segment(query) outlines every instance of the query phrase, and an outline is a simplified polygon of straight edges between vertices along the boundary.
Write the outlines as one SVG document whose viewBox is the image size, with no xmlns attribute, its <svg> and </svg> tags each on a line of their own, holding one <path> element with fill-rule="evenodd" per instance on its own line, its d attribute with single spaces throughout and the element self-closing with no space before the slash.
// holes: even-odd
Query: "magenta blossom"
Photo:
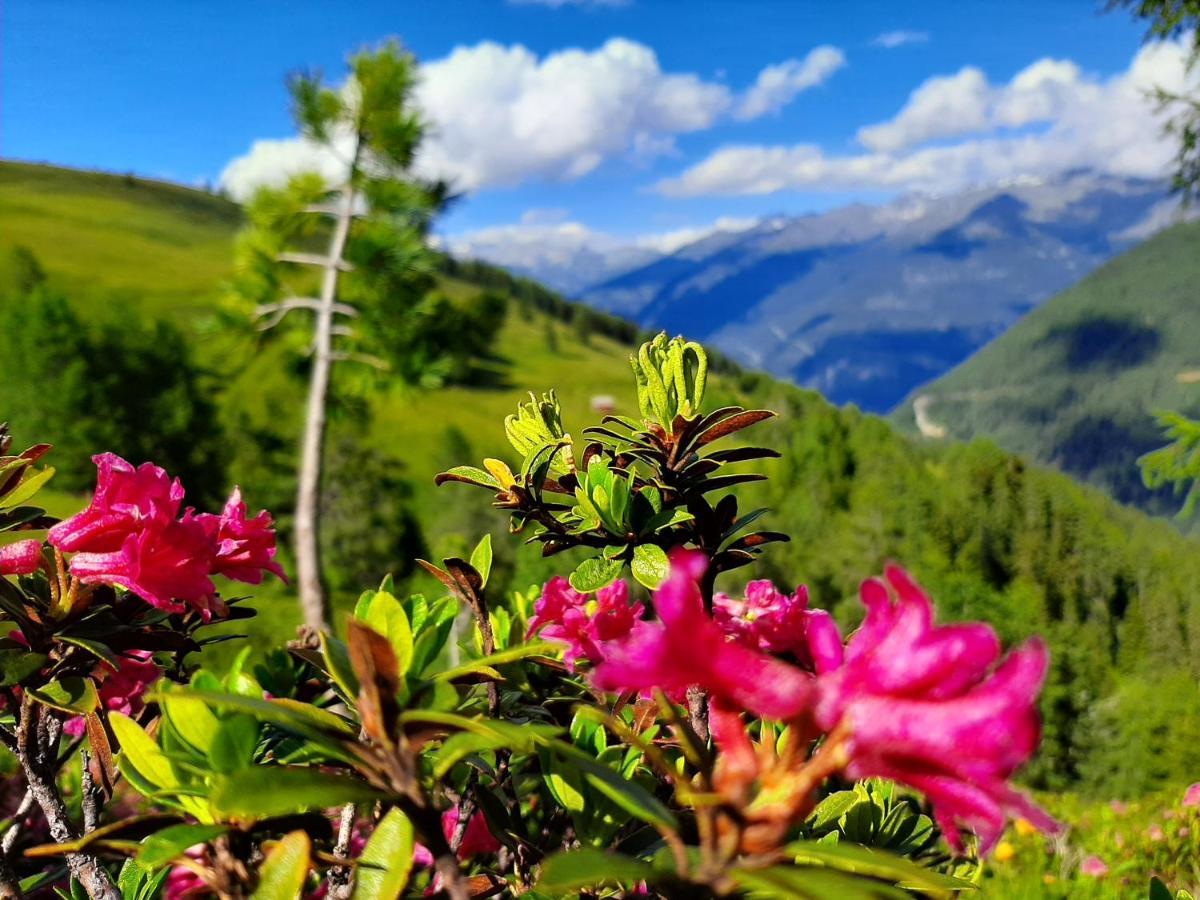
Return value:
<svg viewBox="0 0 1200 900">
<path fill-rule="evenodd" d="M 1182 804 L 1185 807 L 1200 807 L 1200 781 L 1190 785 L 1186 790 Z"/>
<path fill-rule="evenodd" d="M 628 586 L 624 581 L 618 581 L 598 591 L 593 602 L 589 602 L 588 596 L 572 589 L 566 579 L 556 576 L 545 585 L 541 596 L 535 604 L 535 613 L 529 624 L 527 638 L 538 632 L 544 638 L 565 643 L 564 660 L 573 671 L 579 657 L 596 664 L 603 658 L 599 643 L 624 638 L 641 618 L 645 607 L 640 603 L 630 604 Z"/>
<path fill-rule="evenodd" d="M 189 510 L 182 519 L 173 521 L 146 521 L 142 528 L 126 537 L 119 549 L 109 552 L 79 552 L 71 559 L 70 572 L 86 584 L 100 583 L 120 586 L 136 594 L 154 607 L 173 613 L 183 612 L 188 605 L 204 613 L 208 613 L 215 588 L 210 577 L 215 551 L 215 542 L 211 530 Z"/>
<path fill-rule="evenodd" d="M 51 528 L 48 535 L 49 544 L 64 552 L 108 553 L 119 550 L 129 536 L 139 531 L 150 521 L 168 522 L 177 516 L 185 493 L 178 479 L 172 480 L 163 469 L 148 462 L 136 467 L 111 452 L 92 457 L 98 469 L 96 489 L 92 501 L 86 509 Z"/>
<path fill-rule="evenodd" d="M 212 896 L 213 892 L 203 880 L 189 867 L 177 864 L 171 868 L 164 885 L 164 897 L 168 900 L 185 900 L 191 898 Z M 205 863 L 206 847 L 201 844 L 188 849 L 184 855 L 197 863 Z"/>
<path fill-rule="evenodd" d="M 484 855 L 498 852 L 502 845 L 490 831 L 482 812 L 476 811 L 471 818 L 464 833 L 463 840 L 457 852 L 458 860 L 464 861 L 476 855 Z M 452 806 L 441 815 L 441 825 L 444 837 L 449 843 L 452 839 L 459 820 L 459 811 L 457 806 Z M 418 842 L 414 847 L 414 862 L 419 866 L 431 866 L 434 862 L 432 854 L 426 847 Z"/>
<path fill-rule="evenodd" d="M 248 583 L 260 584 L 265 570 L 287 580 L 275 557 L 276 549 L 271 517 L 265 510 L 250 519 L 239 489 L 234 490 L 221 515 L 197 514 L 190 507 L 179 517 L 184 491 L 178 479 L 172 480 L 163 469 L 148 463 L 136 467 L 112 453 L 94 456 L 98 470 L 97 487 L 89 508 L 50 529 L 49 541 L 57 550 L 73 553 L 69 572 L 86 584 L 107 584 L 125 588 L 159 609 L 178 614 L 190 606 L 208 617 L 221 608 L 211 576 L 217 574 Z"/>
<path fill-rule="evenodd" d="M 6 546 L 0 546 L 0 576 L 9 575 L 27 575 L 37 571 L 41 564 L 42 556 L 42 544 L 36 540 L 22 540 Z"/>
<path fill-rule="evenodd" d="M 1080 873 L 1086 876 L 1097 878 L 1102 878 L 1108 874 L 1109 869 L 1106 863 L 1098 856 L 1092 855 L 1085 858 L 1080 865 Z"/>
<path fill-rule="evenodd" d="M 904 783 L 924 793 L 933 805 L 936 818 L 952 847 L 961 851 L 960 823 L 978 833 L 984 853 L 999 839 L 1007 815 L 1022 816 L 1045 831 L 1057 830 L 1057 823 L 1007 783 L 1017 768 L 1031 757 L 1041 737 L 1036 700 L 1047 669 L 1048 653 L 1042 641 L 1033 639 L 1000 661 L 1000 644 L 993 630 L 984 624 L 933 626 L 931 601 L 901 568 L 890 566 L 885 573 L 886 583 L 873 579 L 864 583 L 860 596 L 868 611 L 861 627 L 847 642 L 840 666 L 819 665 L 816 723 L 824 730 L 844 729 L 849 762 L 845 770 L 853 778 L 881 777 Z"/>
<path fill-rule="evenodd" d="M 217 549 L 212 571 L 231 579 L 251 584 L 261 584 L 264 571 L 272 573 L 286 583 L 287 578 L 280 564 L 275 561 L 276 541 L 272 517 L 265 509 L 251 518 L 247 518 L 247 509 L 239 488 L 235 488 L 228 500 L 221 515 L 201 514 L 198 518 L 216 531 Z"/>
<path fill-rule="evenodd" d="M 95 672 L 101 679 L 98 690 L 101 706 L 106 710 L 119 712 L 130 717 L 136 716 L 144 707 L 143 697 L 148 688 L 160 677 L 161 673 L 150 652 L 143 650 L 132 650 L 118 660 L 118 668 L 114 672 L 108 663 L 102 663 Z M 64 726 L 65 732 L 76 737 L 81 736 L 85 730 L 84 721 L 80 716 L 67 721 Z"/>
<path fill-rule="evenodd" d="M 790 654 L 806 668 L 812 669 L 818 665 L 813 653 L 822 661 L 839 656 L 841 640 L 827 611 L 808 609 L 808 589 L 802 585 L 790 596 L 782 593 L 769 580 L 756 580 L 747 584 L 743 600 L 737 600 L 718 592 L 713 599 L 713 618 L 724 632 L 748 647 L 775 654 Z"/>
<path fill-rule="evenodd" d="M 592 676 L 596 686 L 604 690 L 645 692 L 657 688 L 674 697 L 682 697 L 691 686 L 703 688 L 715 701 L 733 709 L 745 709 L 770 719 L 790 719 L 809 708 L 814 687 L 810 674 L 731 639 L 706 612 L 698 583 L 707 561 L 700 552 L 676 550 L 671 556 L 671 573 L 653 597 L 658 622 L 638 621 L 625 637 L 604 642 L 600 648 L 603 659 Z"/>
</svg>

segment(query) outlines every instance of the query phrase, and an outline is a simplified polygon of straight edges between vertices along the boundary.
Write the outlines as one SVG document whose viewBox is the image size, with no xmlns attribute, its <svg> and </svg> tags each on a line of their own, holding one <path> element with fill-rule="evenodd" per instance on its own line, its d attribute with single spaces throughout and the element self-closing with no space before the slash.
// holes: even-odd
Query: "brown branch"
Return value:
<svg viewBox="0 0 1200 900">
<path fill-rule="evenodd" d="M 337 840 L 334 849 L 334 855 L 343 859 L 348 857 L 356 817 L 357 809 L 355 803 L 347 803 L 341 810 Z M 338 866 L 330 870 L 328 878 L 330 900 L 347 900 L 352 894 L 352 869 L 348 866 Z"/>
<path fill-rule="evenodd" d="M 79 835 L 72 822 L 55 780 L 54 763 L 57 758 L 57 746 L 63 722 L 37 703 L 27 693 L 23 696 L 17 735 L 18 757 L 25 775 L 29 790 L 46 818 L 51 835 L 57 843 L 68 843 L 78 839 Z M 69 871 L 93 900 L 121 900 L 121 895 L 116 889 L 109 875 L 97 858 L 88 853 L 73 853 L 66 856 Z"/>
</svg>

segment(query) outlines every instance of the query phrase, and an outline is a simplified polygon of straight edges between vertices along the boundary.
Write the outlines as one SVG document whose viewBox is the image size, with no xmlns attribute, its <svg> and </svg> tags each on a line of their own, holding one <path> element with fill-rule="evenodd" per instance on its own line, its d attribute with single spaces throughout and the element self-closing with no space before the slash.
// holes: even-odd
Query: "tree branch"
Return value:
<svg viewBox="0 0 1200 900">
<path fill-rule="evenodd" d="M 259 331 L 265 331 L 278 325 L 288 313 L 297 310 L 308 310 L 316 312 L 321 311 L 321 302 L 318 298 L 304 297 L 291 297 L 276 302 L 258 305 L 253 316 L 254 321 L 269 317 L 268 321 L 258 326 Z M 356 308 L 348 304 L 337 302 L 332 304 L 332 314 L 356 317 L 360 314 Z"/>
<path fill-rule="evenodd" d="M 25 774 L 29 790 L 46 818 L 51 835 L 58 844 L 75 841 L 79 836 L 71 820 L 54 778 L 53 762 L 57 759 L 57 743 L 61 734 L 62 722 L 39 705 L 27 693 L 23 696 L 17 735 L 18 758 Z M 71 874 L 94 900 L 121 900 L 121 896 L 98 858 L 86 853 L 73 853 L 66 856 Z"/>
<path fill-rule="evenodd" d="M 334 855 L 340 858 L 348 857 L 357 812 L 355 803 L 348 803 L 341 810 L 337 840 L 334 849 Z M 330 870 L 328 878 L 330 900 L 347 900 L 351 895 L 352 888 L 351 877 L 352 869 L 346 866 L 340 866 Z"/>
<path fill-rule="evenodd" d="M 339 257 L 332 258 L 318 254 L 294 252 L 283 252 L 276 257 L 279 262 L 309 265 L 325 269 L 334 269 L 344 272 L 354 271 L 354 265 Z"/>
<path fill-rule="evenodd" d="M 331 360 L 336 361 L 345 361 L 362 363 L 373 367 L 382 371 L 387 371 L 390 367 L 388 363 L 380 357 L 369 354 L 355 352 L 341 351 L 333 351 L 330 356 Z"/>
</svg>

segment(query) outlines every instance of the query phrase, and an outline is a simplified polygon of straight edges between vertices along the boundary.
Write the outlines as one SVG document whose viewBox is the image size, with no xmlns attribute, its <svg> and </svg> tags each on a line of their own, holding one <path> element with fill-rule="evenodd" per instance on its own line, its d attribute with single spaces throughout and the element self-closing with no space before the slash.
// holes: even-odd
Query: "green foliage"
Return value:
<svg viewBox="0 0 1200 900">
<path fill-rule="evenodd" d="M 218 505 L 225 485 L 224 442 L 209 381 L 194 360 L 189 342 L 178 328 L 166 322 L 140 321 L 130 312 L 117 313 L 97 326 L 87 327 L 64 298 L 44 288 L 25 295 L 0 298 L 0 400 L 16 431 L 39 434 L 57 446 L 60 489 L 83 490 L 93 485 L 94 471 L 90 458 L 99 446 L 139 463 L 150 458 L 179 474 L 197 504 Z"/>
<path fill-rule="evenodd" d="M 1176 493 L 1185 495 L 1181 516 L 1191 515 L 1200 499 L 1200 423 L 1174 413 L 1165 412 L 1158 415 L 1160 425 L 1171 443 L 1142 457 L 1139 462 L 1147 488 L 1156 489 L 1165 485 L 1172 485 Z"/>
</svg>

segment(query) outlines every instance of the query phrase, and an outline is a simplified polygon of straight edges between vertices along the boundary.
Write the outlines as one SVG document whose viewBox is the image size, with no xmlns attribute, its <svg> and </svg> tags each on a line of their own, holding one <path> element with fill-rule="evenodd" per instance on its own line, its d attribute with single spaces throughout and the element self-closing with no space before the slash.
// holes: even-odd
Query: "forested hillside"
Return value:
<svg viewBox="0 0 1200 900">
<path fill-rule="evenodd" d="M 927 430 L 961 440 L 983 435 L 1010 449 L 1101 487 L 1119 499 L 1158 512 L 1173 511 L 1177 503 L 1168 490 L 1152 494 L 1142 486 L 1135 459 L 1164 442 L 1153 413 L 1166 409 L 1197 415 L 1200 404 L 1200 222 L 1173 227 L 1109 263 L 1031 313 L 956 369 L 914 392 L 891 418 L 905 430 L 917 433 L 914 405 L 919 397 Z"/>
<path fill-rule="evenodd" d="M 1082 786 L 1105 795 L 1134 794 L 1200 770 L 1200 735 L 1190 733 L 1200 699 L 1200 545 L 1159 522 L 985 443 L 936 445 L 904 438 L 881 418 L 832 407 L 817 395 L 758 375 L 730 370 L 714 378 L 709 403 L 732 401 L 777 410 L 779 418 L 748 431 L 746 439 L 782 450 L 782 458 L 762 465 L 771 480 L 747 493 L 773 509 L 764 522 L 793 538 L 763 555 L 764 573 L 806 579 L 815 603 L 851 618 L 857 582 L 891 559 L 902 561 L 929 587 L 944 618 L 985 617 L 1010 641 L 1040 630 L 1051 640 L 1055 664 L 1046 696 L 1047 742 L 1030 778 L 1040 787 Z M 190 490 L 218 496 L 234 480 L 254 489 L 249 503 L 278 510 L 286 529 L 305 372 L 303 345 L 262 336 L 223 298 L 238 210 L 216 197 L 128 179 L 6 164 L 0 167 L 0 253 L 7 265 L 0 306 L 0 417 L 11 415 L 20 440 L 61 440 L 56 457 L 64 477 L 87 469 L 71 429 L 84 426 L 89 372 L 110 373 L 105 396 L 125 430 L 102 436 L 114 450 L 161 459 L 162 435 L 192 435 L 167 454 L 207 448 L 191 465 Z M 578 432 L 595 397 L 629 397 L 628 330 L 478 267 L 448 265 L 438 284 L 447 301 L 467 315 L 488 295 L 508 313 L 480 351 L 459 360 L 438 385 L 401 387 L 371 371 L 344 367 L 336 388 L 326 532 L 334 598 L 343 605 L 388 569 L 409 577 L 412 556 L 462 554 L 484 530 L 506 527 L 482 492 L 432 485 L 435 471 L 486 456 L 509 457 L 501 421 L 527 390 L 559 389 L 567 431 Z M 523 591 L 550 571 L 532 549 L 512 554 L 513 541 L 498 541 L 494 583 Z M 217 410 L 210 432 L 195 432 L 202 409 L 173 422 L 146 401 L 169 384 Z M 258 591 L 262 615 L 249 626 L 280 637 L 299 619 L 293 599 L 283 588 Z M 65 347 L 57 365 L 35 372 L 20 366 L 21 347 L 48 336 Z M 141 333 L 126 352 L 103 336 L 117 326 Z M 60 491 L 57 512 L 78 502 Z M 25 229 L 32 207 L 43 225 Z"/>
</svg>

